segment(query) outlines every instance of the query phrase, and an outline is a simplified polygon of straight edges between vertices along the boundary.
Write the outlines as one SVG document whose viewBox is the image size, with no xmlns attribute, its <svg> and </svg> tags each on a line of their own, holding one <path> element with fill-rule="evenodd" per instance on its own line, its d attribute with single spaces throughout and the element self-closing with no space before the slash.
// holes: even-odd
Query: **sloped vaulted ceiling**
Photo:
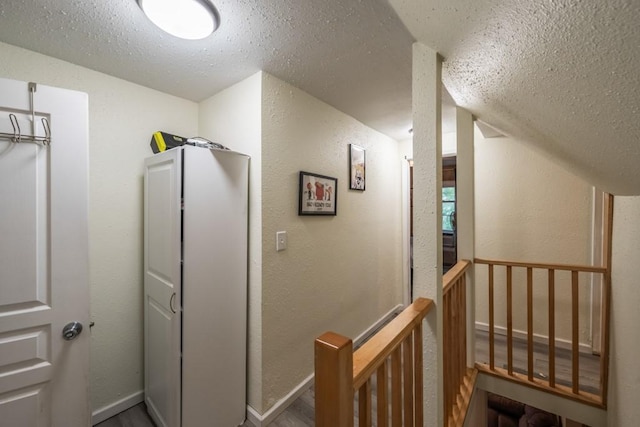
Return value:
<svg viewBox="0 0 640 427">
<path fill-rule="evenodd" d="M 504 133 L 526 142 L 569 168 L 603 190 L 622 195 L 639 195 L 640 188 L 640 0 L 389 0 L 397 13 L 417 40 L 438 51 L 444 56 L 443 81 L 457 104 L 471 111 L 478 117 Z"/>
</svg>

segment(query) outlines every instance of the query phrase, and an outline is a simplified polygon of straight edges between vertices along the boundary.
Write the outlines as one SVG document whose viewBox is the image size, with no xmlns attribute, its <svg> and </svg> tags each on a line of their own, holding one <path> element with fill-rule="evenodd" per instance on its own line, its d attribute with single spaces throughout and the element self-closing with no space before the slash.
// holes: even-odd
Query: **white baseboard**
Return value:
<svg viewBox="0 0 640 427">
<path fill-rule="evenodd" d="M 374 332 L 388 322 L 405 308 L 403 304 L 398 304 L 372 325 L 359 335 L 353 340 L 354 347 L 358 347 L 361 343 L 371 336 Z"/>
<path fill-rule="evenodd" d="M 313 385 L 314 378 L 314 374 L 312 374 L 299 384 L 283 398 L 281 399 L 265 413 L 261 415 L 250 406 L 247 406 L 247 418 L 257 427 L 267 426 L 270 424 L 283 412 L 299 397 L 309 388 Z"/>
<path fill-rule="evenodd" d="M 92 426 L 108 419 L 144 401 L 144 391 L 141 390 L 115 402 L 99 409 L 92 413 Z"/>
<path fill-rule="evenodd" d="M 271 423 L 283 412 L 298 398 L 309 388 L 313 385 L 314 379 L 313 373 L 299 384 L 290 392 L 262 415 L 258 413 L 255 409 L 247 404 L 247 417 L 249 421 L 257 427 L 266 427 Z M 387 313 L 353 340 L 354 347 L 358 346 L 378 329 L 394 317 L 399 312 L 405 307 L 401 303 Z"/>
<path fill-rule="evenodd" d="M 261 415 L 257 413 L 257 411 L 251 407 L 252 406 L 247 405 L 247 420 L 251 422 L 254 426 L 259 427 L 261 427 L 263 424 Z"/>
<path fill-rule="evenodd" d="M 570 341 L 563 339 L 556 338 L 555 340 L 557 348 L 563 348 L 561 349 L 571 350 L 572 346 Z M 548 344 L 548 336 L 533 333 L 534 342 L 542 344 Z M 519 330 L 513 329 L 513 337 L 527 341 L 527 332 Z M 590 345 L 585 343 L 579 343 L 579 350 L 581 353 L 592 354 L 592 350 Z M 489 332 L 489 325 L 481 322 L 475 322 L 476 329 L 485 332 Z M 495 333 L 505 336 L 507 335 L 507 331 L 506 327 L 498 326 L 494 326 Z"/>
</svg>

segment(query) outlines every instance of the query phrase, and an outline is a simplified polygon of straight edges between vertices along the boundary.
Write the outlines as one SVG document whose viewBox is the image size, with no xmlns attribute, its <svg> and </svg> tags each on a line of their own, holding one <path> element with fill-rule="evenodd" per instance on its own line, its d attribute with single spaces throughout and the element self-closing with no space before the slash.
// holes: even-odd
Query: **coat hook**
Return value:
<svg viewBox="0 0 640 427">
<path fill-rule="evenodd" d="M 12 142 L 16 143 L 20 143 L 21 141 L 21 132 L 19 124 L 17 118 L 14 114 L 9 114 L 10 121 L 12 125 L 13 129 L 14 135 L 12 139 Z"/>
<path fill-rule="evenodd" d="M 49 123 L 47 119 L 43 117 L 41 120 L 45 134 L 45 136 L 43 139 L 43 144 L 47 146 L 51 145 L 51 132 Z"/>
</svg>

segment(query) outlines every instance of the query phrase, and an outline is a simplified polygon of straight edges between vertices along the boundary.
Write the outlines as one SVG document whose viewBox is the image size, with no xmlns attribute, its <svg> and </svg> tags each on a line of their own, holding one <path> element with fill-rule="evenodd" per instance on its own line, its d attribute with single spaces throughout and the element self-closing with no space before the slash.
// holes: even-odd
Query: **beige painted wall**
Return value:
<svg viewBox="0 0 640 427">
<path fill-rule="evenodd" d="M 0 43 L 0 76 L 83 91 L 89 93 L 90 141 L 90 165 L 91 313 L 96 325 L 92 331 L 91 393 L 94 412 L 143 390 L 142 286 L 142 160 L 151 154 L 148 142 L 153 131 L 161 130 L 185 136 L 201 135 L 252 156 L 250 236 L 250 241 L 249 371 L 249 403 L 262 414 L 312 372 L 312 344 L 314 337 L 328 328 L 355 337 L 401 301 L 400 166 L 395 142 L 310 96 L 270 76 L 259 73 L 205 101 L 200 105 L 26 50 Z M 340 178 L 339 216 L 333 218 L 301 218 L 297 216 L 297 171 L 305 169 L 325 173 Z M 368 190 L 363 193 L 347 191 L 347 143 L 357 143 L 367 148 Z M 290 232 L 290 250 L 276 255 L 274 248 L 275 231 L 283 228 Z M 261 147 L 261 131 L 266 135 Z"/>
<path fill-rule="evenodd" d="M 442 153 L 443 157 L 450 156 L 455 154 L 457 150 L 457 132 L 449 132 L 442 135 Z"/>
<path fill-rule="evenodd" d="M 249 252 L 248 329 L 248 392 L 247 396 L 248 404 L 261 413 L 262 405 L 262 329 L 261 325 L 262 307 L 262 165 L 261 129 L 262 71 L 224 90 L 218 94 L 200 103 L 199 116 L 199 135 L 222 144 L 233 150 L 251 155 L 250 168 Z"/>
<path fill-rule="evenodd" d="M 413 158 L 413 141 L 412 137 L 410 137 L 406 139 L 398 142 L 398 149 L 399 157 L 404 160 L 405 156 L 408 160 Z"/>
<path fill-rule="evenodd" d="M 89 138 L 90 202 L 89 211 L 91 318 L 96 323 L 91 332 L 91 398 L 94 411 L 141 391 L 143 387 L 143 316 L 142 235 L 143 231 L 142 194 L 143 159 L 152 154 L 149 144 L 152 132 L 162 130 L 184 136 L 196 135 L 197 129 L 197 104 L 27 50 L 0 43 L 0 77 L 29 81 L 86 92 L 89 96 Z"/>
<path fill-rule="evenodd" d="M 262 160 L 263 242 L 262 311 L 263 411 L 267 410 L 313 372 L 313 339 L 327 330 L 331 330 L 354 338 L 402 301 L 401 272 L 400 165 L 396 142 L 309 95 L 269 75 L 264 73 L 262 115 Z M 298 216 L 298 173 L 303 170 L 338 178 L 337 217 Z M 366 148 L 366 192 L 348 191 L 348 146 L 351 142 Z M 279 253 L 275 250 L 275 231 L 288 231 L 288 249 Z"/>
<path fill-rule="evenodd" d="M 443 157 L 455 155 L 456 151 L 456 132 L 450 132 L 442 134 L 442 151 Z M 398 150 L 402 158 L 407 157 L 405 158 L 412 159 L 413 157 L 413 137 L 408 138 L 398 142 Z"/>
<path fill-rule="evenodd" d="M 591 209 L 592 187 L 588 184 L 519 142 L 506 137 L 485 139 L 476 127 L 475 138 L 475 161 L 476 257 L 531 262 L 590 264 Z M 556 336 L 560 339 L 569 339 L 571 335 L 570 273 L 556 272 Z M 534 318 L 534 332 L 546 336 L 548 330 L 546 273 L 534 273 Z M 514 306 L 514 328 L 526 332 L 526 273 L 524 269 L 514 269 L 514 300 L 523 302 Z M 590 317 L 590 292 L 588 275 L 580 276 L 580 341 L 588 345 L 590 341 L 589 321 Z M 476 299 L 477 321 L 488 324 L 487 266 L 476 265 Z M 506 327 L 505 268 L 496 269 L 496 325 Z"/>
<path fill-rule="evenodd" d="M 640 394 L 640 374 L 637 368 L 638 355 L 640 351 L 640 335 L 637 328 L 640 323 L 640 286 L 638 286 L 638 263 L 640 259 L 640 197 L 616 197 L 614 201 L 614 209 L 612 271 L 611 330 L 610 357 L 609 407 L 609 426 L 624 427 L 636 427 L 640 418 L 640 406 L 637 401 Z"/>
</svg>

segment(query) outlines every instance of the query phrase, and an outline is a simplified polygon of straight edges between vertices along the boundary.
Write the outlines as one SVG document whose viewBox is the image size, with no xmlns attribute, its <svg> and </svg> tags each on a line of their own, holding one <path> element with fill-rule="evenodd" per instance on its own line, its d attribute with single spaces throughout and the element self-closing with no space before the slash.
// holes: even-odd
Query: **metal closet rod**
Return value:
<svg viewBox="0 0 640 427">
<path fill-rule="evenodd" d="M 8 139 L 15 143 L 28 142 L 41 143 L 45 146 L 51 145 L 51 135 L 50 126 L 48 120 L 44 116 L 41 120 L 45 133 L 44 137 L 33 135 L 22 135 L 18 120 L 15 114 L 10 113 L 9 116 L 13 129 L 13 133 L 8 133 L 0 132 L 0 138 Z M 29 82 L 28 87 L 30 98 L 30 105 L 31 109 L 32 123 L 35 124 L 34 94 L 37 89 L 37 84 L 33 82 Z"/>
</svg>

